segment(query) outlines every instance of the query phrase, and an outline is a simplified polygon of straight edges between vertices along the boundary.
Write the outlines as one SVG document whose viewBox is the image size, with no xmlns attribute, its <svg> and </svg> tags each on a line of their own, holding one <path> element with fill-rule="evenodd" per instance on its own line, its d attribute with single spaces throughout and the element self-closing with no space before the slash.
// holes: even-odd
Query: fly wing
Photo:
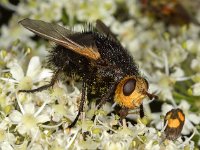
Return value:
<svg viewBox="0 0 200 150">
<path fill-rule="evenodd" d="M 115 34 L 111 31 L 109 27 L 102 22 L 101 20 L 97 19 L 96 22 L 96 29 L 100 32 L 107 36 L 108 36 L 114 40 L 119 43 L 118 39 L 117 39 Z"/>
<path fill-rule="evenodd" d="M 72 37 L 77 34 L 80 36 L 83 36 L 83 34 L 79 33 L 75 33 L 59 25 L 45 22 L 43 21 L 37 20 L 33 20 L 26 18 L 28 19 L 21 20 L 19 23 L 29 30 L 36 34 L 37 35 L 49 40 L 50 40 L 66 48 L 70 49 L 75 52 L 86 57 L 91 59 L 96 60 L 100 58 L 100 54 L 99 54 L 98 50 L 94 44 L 93 40 L 90 41 L 92 41 L 91 44 L 85 44 L 79 40 L 78 41 L 73 38 L 72 40 Z"/>
</svg>

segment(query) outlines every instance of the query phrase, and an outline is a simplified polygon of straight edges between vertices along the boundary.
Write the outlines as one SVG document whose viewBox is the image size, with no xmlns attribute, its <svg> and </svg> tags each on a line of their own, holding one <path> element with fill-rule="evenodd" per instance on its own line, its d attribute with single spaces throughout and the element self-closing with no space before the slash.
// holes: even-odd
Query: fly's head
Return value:
<svg viewBox="0 0 200 150">
<path fill-rule="evenodd" d="M 122 107 L 129 108 L 129 109 L 133 109 L 141 105 L 143 99 L 147 96 L 151 99 L 156 98 L 158 97 L 152 94 L 148 93 L 148 84 L 147 80 L 141 77 L 133 76 L 129 76 L 124 78 L 118 83 L 117 87 L 116 85 L 114 100 Z"/>
</svg>

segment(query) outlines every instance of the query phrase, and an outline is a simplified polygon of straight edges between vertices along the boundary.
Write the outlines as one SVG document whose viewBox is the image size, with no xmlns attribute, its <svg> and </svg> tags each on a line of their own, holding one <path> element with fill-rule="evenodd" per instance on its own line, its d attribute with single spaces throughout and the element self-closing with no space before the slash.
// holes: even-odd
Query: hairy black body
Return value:
<svg viewBox="0 0 200 150">
<path fill-rule="evenodd" d="M 120 44 L 109 37 L 109 35 L 99 34 L 93 32 L 84 32 L 79 35 L 80 40 L 79 42 L 76 38 L 76 42 L 81 43 L 82 39 L 81 37 L 83 36 L 83 38 L 88 35 L 93 38 L 97 49 L 102 49 L 99 52 L 101 56 L 101 59 L 94 61 L 72 51 L 62 46 L 58 45 L 51 50 L 48 59 L 48 63 L 54 71 L 55 70 L 60 69 L 64 66 L 63 70 L 66 75 L 73 77 L 73 75 L 80 76 L 82 79 L 85 75 L 85 79 L 87 84 L 87 88 L 94 84 L 97 85 L 105 85 L 109 86 L 118 80 L 122 78 L 127 75 L 132 75 L 139 76 L 138 68 L 135 63 L 132 57 L 128 53 L 128 51 L 123 48 Z M 72 40 L 74 35 L 73 34 L 71 38 Z M 102 87 L 100 86 L 93 86 L 96 87 Z"/>
</svg>

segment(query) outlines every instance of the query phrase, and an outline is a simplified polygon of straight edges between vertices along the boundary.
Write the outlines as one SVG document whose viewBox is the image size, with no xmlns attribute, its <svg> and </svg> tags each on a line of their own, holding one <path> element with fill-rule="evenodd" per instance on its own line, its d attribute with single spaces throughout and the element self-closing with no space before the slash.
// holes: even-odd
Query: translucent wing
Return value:
<svg viewBox="0 0 200 150">
<path fill-rule="evenodd" d="M 101 20 L 97 19 L 96 22 L 96 29 L 100 32 L 106 35 L 107 36 L 111 37 L 112 39 L 118 42 L 119 42 L 118 39 L 117 39 L 115 34 L 113 33 L 112 32 L 109 27 L 104 24 Z"/>
<path fill-rule="evenodd" d="M 90 35 L 85 35 L 81 33 L 75 33 L 59 25 L 38 20 L 33 20 L 26 18 L 28 19 L 21 20 L 19 23 L 29 30 L 40 36 L 44 38 L 52 41 L 66 48 L 70 49 L 75 52 L 91 59 L 92 59 L 96 60 L 100 58 L 100 55 L 97 48 L 96 49 L 95 43 L 92 36 Z M 91 40 L 87 40 L 85 39 L 86 37 Z M 77 35 L 78 39 L 74 37 L 76 37 Z M 84 42 L 85 40 L 85 44 Z"/>
</svg>

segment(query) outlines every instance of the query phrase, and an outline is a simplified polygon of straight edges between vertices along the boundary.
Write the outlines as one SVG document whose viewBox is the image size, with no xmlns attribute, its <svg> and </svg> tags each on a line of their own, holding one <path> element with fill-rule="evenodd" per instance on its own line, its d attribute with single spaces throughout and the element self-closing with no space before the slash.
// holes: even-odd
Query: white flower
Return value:
<svg viewBox="0 0 200 150">
<path fill-rule="evenodd" d="M 53 110 L 52 114 L 53 112 L 52 116 L 52 120 L 56 122 L 59 122 L 63 117 L 67 115 L 67 110 L 65 105 L 61 104 L 56 104 L 52 106 L 52 112 Z"/>
<path fill-rule="evenodd" d="M 50 116 L 47 114 L 41 114 L 40 116 L 40 112 L 44 109 L 45 105 L 45 102 L 36 112 L 36 108 L 34 104 L 33 103 L 29 103 L 25 104 L 22 108 L 22 106 L 18 100 L 18 103 L 21 110 L 21 112 L 20 112 L 17 110 L 13 110 L 13 111 L 9 116 L 10 120 L 15 124 L 17 125 L 16 127 L 19 133 L 22 134 L 34 135 L 35 134 L 37 130 L 39 130 L 38 124 L 40 123 L 44 123 L 45 122 L 50 121 Z"/>
<path fill-rule="evenodd" d="M 152 127 L 147 127 L 143 124 L 132 125 L 130 122 L 122 126 L 115 115 L 109 116 L 105 115 L 113 108 L 106 104 L 103 109 L 95 119 L 94 123 L 88 119 L 94 115 L 92 104 L 85 104 L 81 125 L 78 122 L 75 127 L 68 131 L 67 128 L 69 119 L 73 121 L 78 109 L 78 101 L 81 95 L 77 88 L 70 94 L 65 84 L 57 90 L 55 85 L 52 93 L 45 95 L 45 91 L 35 94 L 19 94 L 17 98 L 18 107 L 16 107 L 16 96 L 13 94 L 16 89 L 16 84 L 18 89 L 35 89 L 34 84 L 38 86 L 44 85 L 44 78 L 49 78 L 52 74 L 47 70 L 42 68 L 38 57 L 34 57 L 30 60 L 27 71 L 24 71 L 24 64 L 22 68 L 20 59 L 24 61 L 23 57 L 17 57 L 19 53 L 23 53 L 21 49 L 27 46 L 33 48 L 40 46 L 40 43 L 26 38 L 35 34 L 17 24 L 21 19 L 25 17 L 42 20 L 49 22 L 62 22 L 67 25 L 74 25 L 78 27 L 78 23 L 85 22 L 93 22 L 97 19 L 101 19 L 106 24 L 117 34 L 121 43 L 126 45 L 135 58 L 137 63 L 140 67 L 140 71 L 145 74 L 150 83 L 155 83 L 150 85 L 150 90 L 160 92 L 161 99 L 166 100 L 170 100 L 173 106 L 165 104 L 162 107 L 162 112 L 157 114 L 152 113 L 152 122 L 159 123 L 161 130 L 163 127 L 163 118 L 161 122 L 160 116 L 175 107 L 179 107 L 185 112 L 186 120 L 182 134 L 191 133 L 195 125 L 200 125 L 200 117 L 194 113 L 189 111 L 190 106 L 186 101 L 182 101 L 180 105 L 176 106 L 176 102 L 173 97 L 174 86 L 177 81 L 181 81 L 192 78 L 184 76 L 188 73 L 184 66 L 190 66 L 193 72 L 198 73 L 200 69 L 199 65 L 200 48 L 199 35 L 200 27 L 193 25 L 182 28 L 164 26 L 164 23 L 152 23 L 152 20 L 145 16 L 141 15 L 140 8 L 138 0 L 117 1 L 111 0 L 104 1 L 84 0 L 73 1 L 67 0 L 62 0 L 58 1 L 50 0 L 43 1 L 39 0 L 33 1 L 20 1 L 16 6 L 3 3 L 10 9 L 15 12 L 9 20 L 8 25 L 3 25 L 0 30 L 1 36 L 0 48 L 9 50 L 6 58 L 2 57 L 5 52 L 1 51 L 0 61 L 1 71 L 8 72 L 3 68 L 7 67 L 12 75 L 9 79 L 4 76 L 0 78 L 5 81 L 10 81 L 0 83 L 0 105 L 3 109 L 4 117 L 0 114 L 0 149 L 4 150 L 25 149 L 95 149 L 161 149 L 177 149 L 177 144 L 184 145 L 179 137 L 178 142 L 171 141 L 160 144 L 158 143 L 161 139 L 156 129 Z M 194 84 L 192 88 L 194 95 L 199 95 L 199 77 L 195 74 Z M 123 20 L 117 18 L 118 8 L 126 8 L 128 16 Z M 25 43 L 15 46 L 10 44 L 18 38 Z M 189 148 L 194 147 L 194 143 L 189 139 Z M 40 48 L 37 48 L 37 54 L 44 54 Z M 187 60 L 187 56 L 192 56 L 192 58 Z M 188 148 L 181 145 L 180 148 Z M 9 107 L 4 112 L 5 107 Z M 57 122 L 56 125 L 52 122 Z"/>
<path fill-rule="evenodd" d="M 1 119 L 0 126 L 0 130 L 7 130 L 7 129 L 11 124 L 11 122 L 9 118 L 7 117 L 5 117 L 2 121 Z"/>
<path fill-rule="evenodd" d="M 151 76 L 149 76 L 149 79 L 153 81 L 154 83 L 150 85 L 150 88 L 154 91 L 160 91 L 161 98 L 165 100 L 170 100 L 173 105 L 176 105 L 172 95 L 172 93 L 174 89 L 174 84 L 178 81 L 182 81 L 187 80 L 192 78 L 184 76 L 184 72 L 181 68 L 177 67 L 174 67 L 174 72 L 172 73 L 170 73 L 169 68 L 169 64 L 168 59 L 166 54 L 163 54 L 163 60 L 165 72 L 157 71 Z"/>
<path fill-rule="evenodd" d="M 159 144 L 154 144 L 153 142 L 155 141 L 151 140 L 150 141 L 146 143 L 145 148 L 145 150 L 160 150 L 160 148 Z"/>
<path fill-rule="evenodd" d="M 8 132 L 6 131 L 0 130 L 0 150 L 3 145 L 6 146 L 10 147 L 8 146 L 10 145 L 14 145 L 17 139 L 16 138 L 13 133 Z"/>
<path fill-rule="evenodd" d="M 200 96 L 200 82 L 195 83 L 192 87 L 192 92 L 194 96 Z"/>
<path fill-rule="evenodd" d="M 10 123 L 9 118 L 5 117 L 7 118 L 4 118 L 4 120 L 1 120 L 0 127 L 0 148 L 1 150 L 6 149 L 4 150 L 11 149 L 12 147 L 12 145 L 14 145 L 17 139 L 16 138 L 13 133 L 9 132 L 8 128 L 9 129 L 8 123 Z"/>
<path fill-rule="evenodd" d="M 36 56 L 32 57 L 30 61 L 27 69 L 26 74 L 24 72 L 20 64 L 16 62 L 9 63 L 10 71 L 11 75 L 12 73 L 12 78 L 14 79 L 4 78 L 0 78 L 3 80 L 9 81 L 14 83 L 18 83 L 18 89 L 31 89 L 33 84 L 41 81 L 46 78 L 51 77 L 52 75 L 51 71 L 48 69 L 43 69 L 40 61 L 39 57 Z"/>
<path fill-rule="evenodd" d="M 40 5 L 37 5 L 39 6 L 35 8 L 35 12 L 31 14 L 30 18 L 36 18 L 40 20 L 53 21 L 57 21 L 61 19 L 62 15 L 62 10 L 64 5 L 66 5 L 66 0 L 65 3 L 60 1 L 61 2 L 59 2 L 53 0 L 45 1 L 40 1 L 38 0 L 36 1 L 40 3 Z M 68 1 L 67 3 L 69 3 Z M 44 15 L 41 15 L 42 14 Z"/>
<path fill-rule="evenodd" d="M 119 135 L 121 134 L 116 133 L 112 135 L 107 133 L 105 130 L 102 134 L 103 135 L 102 140 L 103 140 L 102 143 L 102 148 L 108 150 L 108 149 L 111 150 L 124 150 L 129 148 L 131 140 L 131 137 L 126 136 L 128 135 L 120 136 Z"/>
<path fill-rule="evenodd" d="M 0 149 L 3 150 L 14 150 L 14 149 L 11 144 L 7 141 L 3 141 L 5 142 L 0 143 Z"/>
<path fill-rule="evenodd" d="M 12 21 L 11 19 L 8 26 L 3 25 L 0 29 L 1 35 L 0 49 L 1 48 L 5 48 L 10 47 L 11 44 L 15 41 L 17 40 L 15 39 L 24 39 L 27 43 L 31 43 L 29 42 L 31 41 L 27 42 L 27 38 L 24 38 L 25 35 L 26 37 L 33 34 L 31 34 L 31 33 L 24 30 L 21 26 L 17 24 L 19 18 L 18 18 L 15 16 L 14 15 Z"/>
<path fill-rule="evenodd" d="M 33 150 L 44 150 L 44 145 L 42 145 L 38 143 L 35 143 L 28 149 Z"/>
<path fill-rule="evenodd" d="M 200 65 L 199 67 L 200 61 L 200 57 L 198 57 L 196 58 L 191 61 L 191 66 L 190 64 L 191 68 L 192 69 L 196 71 L 200 71 Z"/>
<path fill-rule="evenodd" d="M 97 19 L 104 19 L 109 21 L 112 17 L 111 15 L 115 12 L 116 8 L 116 4 L 115 1 L 111 0 L 106 0 L 108 1 L 90 1 L 89 3 L 85 1 L 80 1 L 75 5 L 76 10 L 75 12 L 78 19 L 78 20 L 85 21 L 85 20 L 90 21 L 95 21 Z"/>
</svg>

